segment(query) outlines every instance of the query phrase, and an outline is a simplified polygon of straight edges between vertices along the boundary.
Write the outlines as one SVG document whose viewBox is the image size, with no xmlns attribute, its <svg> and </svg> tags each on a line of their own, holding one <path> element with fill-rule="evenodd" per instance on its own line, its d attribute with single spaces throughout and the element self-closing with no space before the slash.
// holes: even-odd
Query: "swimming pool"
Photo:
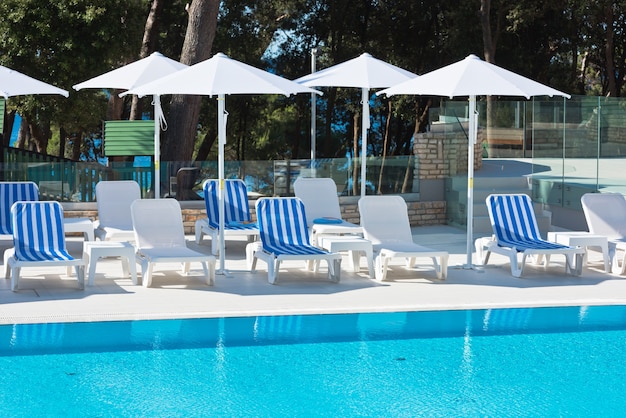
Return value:
<svg viewBox="0 0 626 418">
<path fill-rule="evenodd" d="M 322 416 L 400 417 L 429 416 L 619 416 L 626 410 L 626 306 L 602 306 L 321 315 L 25 325 L 0 326 L 0 406 L 3 416 L 212 416 L 299 417 Z"/>
</svg>

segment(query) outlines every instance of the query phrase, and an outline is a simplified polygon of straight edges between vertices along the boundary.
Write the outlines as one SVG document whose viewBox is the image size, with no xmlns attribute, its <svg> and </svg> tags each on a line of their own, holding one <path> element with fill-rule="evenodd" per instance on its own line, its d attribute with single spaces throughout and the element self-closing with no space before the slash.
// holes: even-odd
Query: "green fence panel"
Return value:
<svg viewBox="0 0 626 418">
<path fill-rule="evenodd" d="M 154 121 L 144 120 L 123 120 L 119 121 L 105 121 L 104 134 L 104 155 L 108 157 L 113 156 L 149 156 L 154 155 Z"/>
</svg>

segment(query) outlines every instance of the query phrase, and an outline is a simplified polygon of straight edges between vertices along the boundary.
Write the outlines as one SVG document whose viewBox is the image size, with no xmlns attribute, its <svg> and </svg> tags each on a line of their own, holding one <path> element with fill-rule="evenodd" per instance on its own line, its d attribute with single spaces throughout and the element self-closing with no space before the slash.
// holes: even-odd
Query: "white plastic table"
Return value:
<svg viewBox="0 0 626 418">
<path fill-rule="evenodd" d="M 96 267 L 98 260 L 103 257 L 120 257 L 122 265 L 124 276 L 128 276 L 130 274 L 133 284 L 138 285 L 135 258 L 135 248 L 128 242 L 102 241 L 86 241 L 83 246 L 83 250 L 89 266 L 88 271 L 88 278 L 87 283 L 89 286 L 93 285 Z"/>
<path fill-rule="evenodd" d="M 374 278 L 373 259 L 373 250 L 372 243 L 366 239 L 353 236 L 324 236 L 319 239 L 318 244 L 320 247 L 332 252 L 348 251 L 350 254 L 349 260 L 350 258 L 351 267 L 354 272 L 358 272 L 360 269 L 360 257 L 362 252 L 365 255 L 367 263 L 370 278 Z"/>
<path fill-rule="evenodd" d="M 64 229 L 65 233 L 82 233 L 87 241 L 94 241 L 94 225 L 92 221 L 88 218 L 64 218 Z"/>
<path fill-rule="evenodd" d="M 603 257 L 605 272 L 609 273 L 611 270 L 611 262 L 609 254 L 607 237 L 592 234 L 585 231 L 567 231 L 565 232 L 548 232 L 548 240 L 560 244 L 574 247 L 579 246 L 587 250 L 590 247 L 595 247 L 600 249 Z M 587 251 L 586 250 L 582 264 L 587 264 Z"/>
</svg>

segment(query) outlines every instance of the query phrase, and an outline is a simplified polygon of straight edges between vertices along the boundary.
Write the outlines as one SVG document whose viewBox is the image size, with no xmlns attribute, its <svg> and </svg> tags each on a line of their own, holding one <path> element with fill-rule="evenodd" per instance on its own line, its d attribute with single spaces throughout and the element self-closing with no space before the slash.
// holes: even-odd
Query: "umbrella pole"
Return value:
<svg viewBox="0 0 626 418">
<path fill-rule="evenodd" d="M 219 225 L 219 270 L 215 273 L 226 275 L 225 266 L 225 250 L 224 233 L 223 233 L 225 225 L 225 203 L 224 166 L 224 145 L 226 141 L 226 122 L 225 99 L 225 94 L 220 94 L 217 99 L 218 103 L 218 193 L 219 203 L 218 207 Z"/>
<path fill-rule="evenodd" d="M 361 162 L 361 197 L 364 197 L 366 194 L 366 167 L 367 145 L 367 132 L 369 128 L 370 124 L 369 107 L 369 88 L 362 88 L 362 139 Z"/>
<path fill-rule="evenodd" d="M 474 148 L 477 137 L 477 125 L 476 102 L 476 96 L 472 94 L 469 98 L 469 124 L 468 147 L 468 165 L 467 169 L 468 173 L 467 200 L 467 241 L 466 254 L 467 256 L 464 268 L 471 269 L 474 267 L 472 263 L 473 243 L 473 198 L 474 176 Z"/>
<path fill-rule="evenodd" d="M 160 104 L 160 95 L 153 95 L 154 117 L 154 186 L 154 198 L 159 200 L 160 196 L 160 121 L 162 117 L 162 110 Z"/>
<path fill-rule="evenodd" d="M 311 169 L 312 177 L 317 177 L 316 170 L 316 108 L 316 93 L 311 93 L 311 125 L 310 129 L 311 133 Z M 317 48 L 313 48 L 311 51 L 311 73 L 314 73 L 316 70 L 316 62 Z"/>
</svg>

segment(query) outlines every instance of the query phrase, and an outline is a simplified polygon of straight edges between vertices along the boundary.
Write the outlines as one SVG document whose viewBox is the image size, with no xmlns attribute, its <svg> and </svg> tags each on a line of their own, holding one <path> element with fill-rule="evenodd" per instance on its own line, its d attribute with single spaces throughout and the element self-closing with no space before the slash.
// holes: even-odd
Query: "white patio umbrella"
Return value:
<svg viewBox="0 0 626 418">
<path fill-rule="evenodd" d="M 568 94 L 557 90 L 482 60 L 474 55 L 470 55 L 463 60 L 425 74 L 415 79 L 407 81 L 378 92 L 378 96 L 384 94 L 388 96 L 400 94 L 429 95 L 436 96 L 458 97 L 469 96 L 468 178 L 467 203 L 467 261 L 464 267 L 472 268 L 473 210 L 474 152 L 474 145 L 477 139 L 477 124 L 476 97 L 481 95 L 520 96 L 528 99 L 532 96 L 560 96 L 571 98 Z"/>
<path fill-rule="evenodd" d="M 358 57 L 299 78 L 293 81 L 311 87 L 352 87 L 361 88 L 362 96 L 362 131 L 361 170 L 361 196 L 365 196 L 366 186 L 367 132 L 370 126 L 369 99 L 369 90 L 373 88 L 384 88 L 418 77 L 415 74 L 376 58 L 367 53 L 364 53 Z"/>
<path fill-rule="evenodd" d="M 149 56 L 124 66 L 108 72 L 73 86 L 74 89 L 78 91 L 84 88 L 97 88 L 101 89 L 105 88 L 129 90 L 178 71 L 189 66 L 163 56 L 160 52 L 154 52 Z M 162 126 L 165 131 L 166 125 L 161 106 L 159 94 L 153 95 L 154 117 L 154 154 L 155 198 L 160 198 L 160 130 Z"/>
<path fill-rule="evenodd" d="M 136 94 L 140 96 L 151 94 L 183 94 L 217 96 L 218 106 L 218 160 L 219 196 L 219 227 L 223 232 L 224 226 L 224 146 L 226 142 L 226 135 L 227 113 L 225 107 L 225 94 L 281 94 L 286 96 L 299 93 L 321 93 L 315 90 L 230 58 L 222 53 L 217 53 L 213 57 L 170 75 L 130 90 L 122 94 Z M 225 256 L 224 235 L 220 234 L 219 242 L 220 274 L 225 272 Z"/>
<path fill-rule="evenodd" d="M 40 94 L 45 95 L 49 94 L 60 95 L 67 97 L 69 96 L 68 91 L 56 87 L 52 85 L 38 80 L 16 71 L 0 65 L 0 94 L 6 99 L 12 96 Z"/>
</svg>

